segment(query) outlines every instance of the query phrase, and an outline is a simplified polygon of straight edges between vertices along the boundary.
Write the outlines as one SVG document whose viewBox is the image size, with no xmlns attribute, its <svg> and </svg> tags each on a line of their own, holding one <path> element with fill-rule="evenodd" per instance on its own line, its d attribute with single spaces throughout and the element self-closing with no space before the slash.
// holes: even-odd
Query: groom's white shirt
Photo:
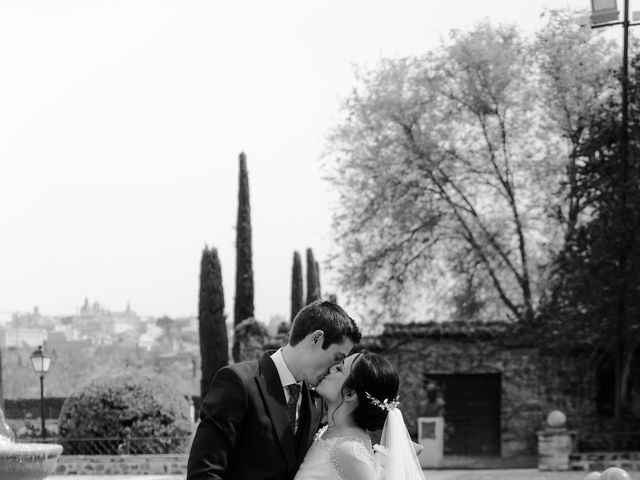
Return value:
<svg viewBox="0 0 640 480">
<path fill-rule="evenodd" d="M 290 396 L 287 387 L 289 385 L 296 384 L 302 386 L 302 382 L 297 382 L 295 378 L 287 366 L 282 356 L 282 349 L 279 349 L 270 356 L 276 367 L 284 392 L 286 402 L 288 403 Z M 302 399 L 302 396 L 300 395 L 297 402 L 296 409 L 296 418 L 295 431 L 297 431 L 299 425 L 300 411 Z"/>
</svg>

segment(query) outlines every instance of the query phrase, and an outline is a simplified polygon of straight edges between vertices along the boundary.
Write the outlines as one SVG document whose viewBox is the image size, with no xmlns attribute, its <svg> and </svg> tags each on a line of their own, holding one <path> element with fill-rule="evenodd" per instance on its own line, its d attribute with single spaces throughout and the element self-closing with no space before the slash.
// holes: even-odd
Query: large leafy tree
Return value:
<svg viewBox="0 0 640 480">
<path fill-rule="evenodd" d="M 630 397 L 628 390 L 634 356 L 638 348 L 638 253 L 638 172 L 634 162 L 629 160 L 637 157 L 638 126 L 638 82 L 637 71 L 631 77 L 630 140 L 626 162 L 626 149 L 621 122 L 621 76 L 613 73 L 620 69 L 621 58 L 619 47 L 590 30 L 576 27 L 572 13 L 552 10 L 546 28 L 538 34 L 534 47 L 541 74 L 541 92 L 544 99 L 549 127 L 560 132 L 567 145 L 568 157 L 559 190 L 553 204 L 552 216 L 562 238 L 549 270 L 547 295 L 543 300 L 540 311 L 540 324 L 535 337 L 547 346 L 580 347 L 590 349 L 595 367 L 614 374 L 614 411 L 616 420 L 622 420 L 625 404 Z"/>
<path fill-rule="evenodd" d="M 451 305 L 452 297 L 465 290 L 492 317 L 499 311 L 516 320 L 532 322 L 539 298 L 539 266 L 547 262 L 537 227 L 545 216 L 544 197 L 548 189 L 545 150 L 539 148 L 540 130 L 536 119 L 534 73 L 525 43 L 514 28 L 481 23 L 468 32 L 453 32 L 448 42 L 424 56 L 382 61 L 375 69 L 359 74 L 359 83 L 345 103 L 345 114 L 330 140 L 334 155 L 332 179 L 340 194 L 341 206 L 333 218 L 339 250 L 335 262 L 344 291 L 376 298 L 383 314 L 400 314 L 399 306 L 431 291 Z M 414 312 L 414 319 L 425 320 L 425 311 Z"/>
<path fill-rule="evenodd" d="M 621 75 L 614 73 L 620 70 L 622 57 L 619 46 L 588 29 L 578 28 L 572 12 L 550 11 L 548 26 L 537 35 L 534 50 L 541 74 L 540 91 L 544 100 L 549 128 L 560 131 L 568 152 L 560 188 L 554 200 L 552 214 L 558 234 L 562 237 L 548 273 L 547 292 L 540 309 L 539 324 L 534 337 L 545 346 L 589 349 L 594 367 L 600 371 L 603 378 L 612 377 L 613 411 L 618 429 L 626 420 L 625 413 L 630 411 L 628 401 L 640 391 L 631 393 L 634 359 L 639 357 L 638 348 L 638 236 L 638 173 L 632 158 L 637 158 L 638 122 L 637 72 L 631 76 L 630 141 L 628 155 L 621 122 Z M 632 162 L 630 171 L 625 166 L 625 157 Z"/>
<path fill-rule="evenodd" d="M 599 34 L 603 31 L 579 27 L 576 23 L 574 12 L 563 10 L 552 10 L 544 13 L 548 18 L 547 25 L 536 34 L 531 50 L 538 69 L 538 93 L 543 101 L 543 122 L 550 135 L 546 137 L 548 146 L 550 140 L 557 138 L 555 153 L 565 159 L 554 184 L 559 187 L 550 200 L 551 227 L 545 232 L 549 236 L 560 236 L 562 240 L 549 244 L 560 249 L 572 241 L 576 228 L 591 218 L 588 196 L 580 184 L 579 171 L 584 161 L 580 154 L 583 144 L 595 130 L 601 128 L 602 105 L 613 91 L 618 91 L 619 87 L 614 74 L 620 60 L 618 45 Z"/>
<path fill-rule="evenodd" d="M 615 85 L 611 73 L 614 51 L 610 43 L 594 40 L 591 31 L 579 29 L 571 12 L 547 11 L 548 23 L 533 39 L 522 38 L 515 28 L 482 23 L 465 32 L 454 31 L 444 44 L 422 56 L 381 61 L 377 67 L 358 74 L 358 83 L 344 104 L 344 117 L 330 138 L 332 179 L 340 195 L 340 207 L 333 217 L 338 249 L 332 260 L 344 290 L 376 307 L 371 313 L 384 317 L 423 320 L 430 318 L 510 318 L 533 327 L 540 305 L 548 294 L 553 261 L 580 223 L 589 220 L 590 208 L 577 184 L 578 149 L 594 123 L 601 100 Z"/>
<path fill-rule="evenodd" d="M 205 396 L 209 388 L 209 384 L 217 371 L 228 364 L 228 338 L 226 326 L 226 316 L 224 312 L 224 296 L 221 269 L 217 248 L 205 248 L 202 253 L 200 274 L 199 315 L 199 327 L 201 362 L 201 382 L 200 386 L 201 398 Z"/>
<path fill-rule="evenodd" d="M 640 77 L 639 72 L 640 60 L 635 58 L 629 84 L 629 143 L 624 146 L 620 120 L 621 103 L 619 89 L 610 91 L 595 113 L 595 120 L 576 150 L 575 182 L 574 192 L 588 208 L 589 220 L 576 225 L 570 237 L 556 259 L 553 280 L 553 291 L 543 310 L 544 341 L 551 344 L 568 343 L 591 347 L 596 365 L 600 367 L 610 362 L 614 376 L 614 412 L 616 420 L 621 421 L 625 412 L 625 405 L 631 397 L 629 390 L 633 361 L 640 345 L 640 175 L 636 160 L 640 154 Z"/>
<path fill-rule="evenodd" d="M 248 174 L 245 153 L 240 153 L 239 160 L 238 206 L 236 230 L 236 272 L 234 316 L 234 327 L 246 319 L 254 316 L 254 290 L 252 260 L 252 238 Z M 233 352 L 234 361 L 239 361 L 239 354 L 237 343 L 234 339 Z"/>
</svg>

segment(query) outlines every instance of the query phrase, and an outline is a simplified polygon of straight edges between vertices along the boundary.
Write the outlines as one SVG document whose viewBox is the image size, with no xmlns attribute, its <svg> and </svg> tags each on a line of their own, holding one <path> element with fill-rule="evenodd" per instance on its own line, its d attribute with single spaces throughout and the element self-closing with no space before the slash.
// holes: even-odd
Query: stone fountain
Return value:
<svg viewBox="0 0 640 480">
<path fill-rule="evenodd" d="M 0 408 L 0 480 L 42 480 L 52 473 L 55 467 L 57 460 L 63 449 L 61 445 L 53 444 L 25 443 L 16 443 L 11 429 L 5 422 L 3 413 Z"/>
</svg>

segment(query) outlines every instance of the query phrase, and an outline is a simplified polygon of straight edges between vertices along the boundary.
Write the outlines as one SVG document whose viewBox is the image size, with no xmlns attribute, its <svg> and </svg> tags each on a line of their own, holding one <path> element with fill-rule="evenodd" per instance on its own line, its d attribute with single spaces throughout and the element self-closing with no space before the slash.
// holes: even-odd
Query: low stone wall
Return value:
<svg viewBox="0 0 640 480">
<path fill-rule="evenodd" d="M 59 458 L 54 475 L 126 475 L 133 474 L 144 475 L 149 474 L 160 475 L 165 474 L 186 475 L 188 454 L 177 454 L 173 455 L 64 455 Z"/>
<path fill-rule="evenodd" d="M 155 455 L 85 456 L 63 455 L 58 460 L 54 475 L 128 475 L 132 474 L 145 475 L 149 474 L 158 475 L 166 474 L 179 475 L 186 475 L 186 470 L 188 455 Z M 589 452 L 587 453 L 574 453 L 570 455 L 570 470 L 579 471 L 602 471 L 611 467 L 617 467 L 630 471 L 640 471 L 640 452 Z M 454 466 L 449 464 L 448 468 Z"/>
<path fill-rule="evenodd" d="M 572 470 L 587 471 L 602 471 L 612 467 L 617 467 L 629 471 L 640 471 L 640 452 L 587 452 L 583 453 L 574 453 L 570 455 L 570 467 Z"/>
</svg>

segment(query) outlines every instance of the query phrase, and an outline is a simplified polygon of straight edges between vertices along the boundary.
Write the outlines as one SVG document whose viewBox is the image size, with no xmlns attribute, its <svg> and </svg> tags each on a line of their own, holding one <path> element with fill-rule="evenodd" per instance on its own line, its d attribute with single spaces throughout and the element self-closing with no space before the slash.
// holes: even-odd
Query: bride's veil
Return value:
<svg viewBox="0 0 640 480">
<path fill-rule="evenodd" d="M 401 411 L 396 407 L 390 407 L 388 411 L 387 418 L 384 425 L 379 445 L 375 446 L 376 469 L 375 480 L 424 480 L 424 476 L 411 439 L 407 430 Z"/>
</svg>

